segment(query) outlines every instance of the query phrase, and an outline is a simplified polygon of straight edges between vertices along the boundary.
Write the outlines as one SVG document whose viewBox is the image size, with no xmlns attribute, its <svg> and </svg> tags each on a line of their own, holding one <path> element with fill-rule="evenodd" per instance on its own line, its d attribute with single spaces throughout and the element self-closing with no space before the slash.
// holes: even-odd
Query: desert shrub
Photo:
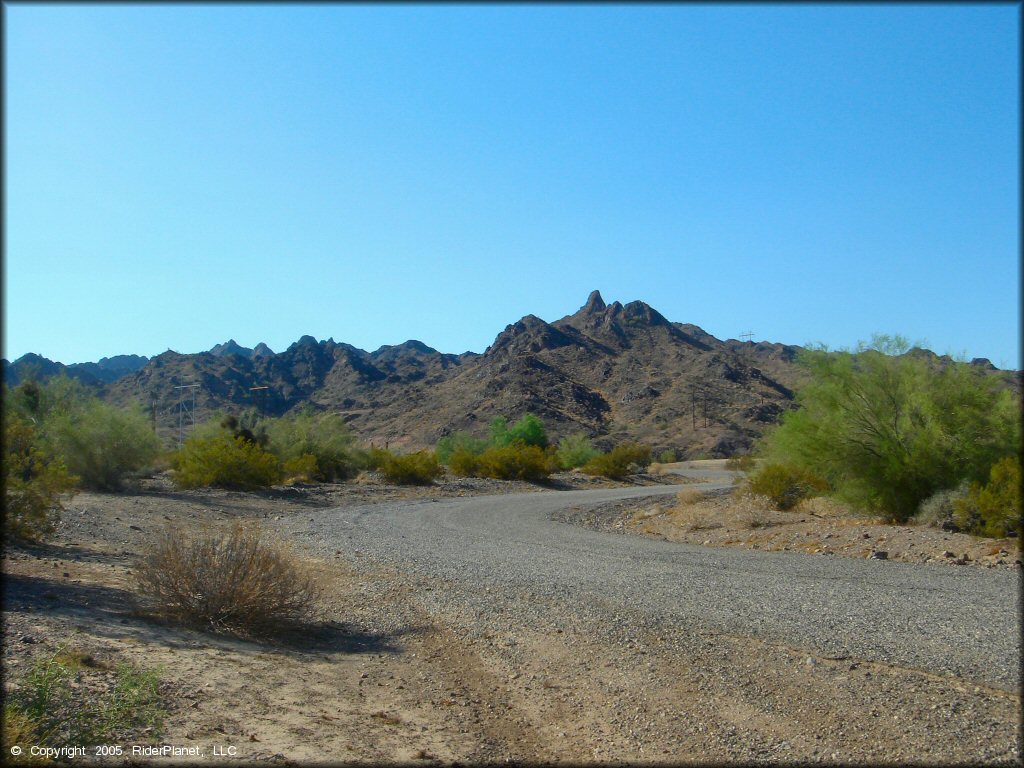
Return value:
<svg viewBox="0 0 1024 768">
<path fill-rule="evenodd" d="M 822 348 L 805 350 L 799 358 L 811 376 L 796 395 L 798 408 L 784 414 L 781 425 L 768 435 L 760 450 L 770 462 L 798 465 L 830 482 L 840 500 L 899 523 L 917 513 L 920 503 L 942 489 L 956 487 L 962 480 L 984 482 L 990 467 L 1003 456 L 1020 454 L 1021 405 L 1000 379 L 963 362 L 930 360 L 926 355 L 912 354 L 910 344 L 900 337 L 875 336 L 870 345 L 861 344 L 855 351 L 830 352 Z"/>
<path fill-rule="evenodd" d="M 161 446 L 148 421 L 139 408 L 123 409 L 108 405 L 96 399 L 89 399 L 76 407 L 49 414 L 45 421 L 46 438 L 54 453 L 61 456 L 69 470 L 80 478 L 81 486 L 98 490 L 115 490 L 120 488 L 125 478 L 131 473 L 151 465 L 161 451 Z"/>
<path fill-rule="evenodd" d="M 491 421 L 491 447 L 501 448 L 507 447 L 516 442 L 541 448 L 547 447 L 548 442 L 545 425 L 537 416 L 528 413 L 513 425 L 508 428 L 506 418 L 500 416 Z"/>
<path fill-rule="evenodd" d="M 547 479 L 553 470 L 557 468 L 557 458 L 553 452 L 549 453 L 535 445 L 526 445 L 518 442 L 504 447 L 492 447 L 483 452 L 478 458 L 478 475 L 496 479 L 537 481 Z"/>
<path fill-rule="evenodd" d="M 603 476 L 612 479 L 620 479 L 649 465 L 651 461 L 651 448 L 635 443 L 624 443 L 615 447 L 607 453 L 596 456 L 581 468 L 586 474 Z"/>
<path fill-rule="evenodd" d="M 572 469 L 580 467 L 601 453 L 593 447 L 589 438 L 586 434 L 581 432 L 562 438 L 558 444 L 557 455 L 561 469 Z"/>
<path fill-rule="evenodd" d="M 448 467 L 455 475 L 463 477 L 470 477 L 479 476 L 480 470 L 480 455 L 462 448 L 457 448 L 450 456 L 448 462 Z"/>
<path fill-rule="evenodd" d="M 363 458 L 353 445 L 354 439 L 344 419 L 340 414 L 328 413 L 318 415 L 308 410 L 270 421 L 267 426 L 269 449 L 284 463 L 300 460 L 304 456 L 314 456 L 316 466 L 308 478 L 326 482 L 333 482 L 347 479 L 356 475 L 363 463 Z"/>
<path fill-rule="evenodd" d="M 69 473 L 61 460 L 50 452 L 41 442 L 34 424 L 7 406 L 4 416 L 4 489 L 3 528 L 5 537 L 15 540 L 38 541 L 52 532 L 62 510 L 60 496 L 73 488 L 77 479 Z"/>
<path fill-rule="evenodd" d="M 751 454 L 742 454 L 727 459 L 724 466 L 727 470 L 738 471 L 748 473 L 754 469 L 755 465 L 755 460 Z"/>
<path fill-rule="evenodd" d="M 257 524 L 236 522 L 225 530 L 207 530 L 189 534 L 169 527 L 158 535 L 135 569 L 141 594 L 159 615 L 184 625 L 244 636 L 268 636 L 312 618 L 320 593 L 317 580 L 285 541 L 263 530 Z"/>
<path fill-rule="evenodd" d="M 829 490 L 828 483 L 822 478 L 796 465 L 772 463 L 764 466 L 748 478 L 747 489 L 751 494 L 766 496 L 779 510 L 789 510 L 796 506 L 803 499 L 822 494 Z"/>
<path fill-rule="evenodd" d="M 115 742 L 132 733 L 138 739 L 160 737 L 165 715 L 158 690 L 160 681 L 158 672 L 138 669 L 124 662 L 114 667 L 112 677 L 108 671 L 109 665 L 97 663 L 90 655 L 68 651 L 63 646 L 51 656 L 37 659 L 20 679 L 4 705 L 4 748 L 8 749 L 15 744 L 58 747 L 65 744 L 88 746 Z"/>
<path fill-rule="evenodd" d="M 381 470 L 385 464 L 393 455 L 389 450 L 376 447 L 372 445 L 367 449 L 363 450 L 362 455 L 362 463 L 367 469 L 376 470 Z"/>
<path fill-rule="evenodd" d="M 991 466 L 988 484 L 971 483 L 967 493 L 962 497 L 953 500 L 954 513 L 953 520 L 960 529 L 976 535 L 996 537 L 1004 537 L 1014 532 L 1023 533 L 1021 489 L 1021 469 L 1018 457 L 1005 457 Z"/>
<path fill-rule="evenodd" d="M 317 478 L 318 474 L 318 467 L 316 457 L 310 454 L 302 454 L 301 456 L 285 461 L 282 465 L 284 476 L 289 479 L 307 482 Z"/>
<path fill-rule="evenodd" d="M 269 486 L 282 480 L 281 466 L 278 458 L 255 443 L 240 437 L 234 437 L 229 434 L 222 434 L 211 437 L 192 437 L 171 457 L 175 483 L 183 488 L 214 487 L 233 489 L 249 489 Z"/>
<path fill-rule="evenodd" d="M 683 507 L 692 505 L 704 500 L 705 496 L 703 492 L 694 488 L 686 488 L 676 494 L 677 507 Z"/>
<path fill-rule="evenodd" d="M 403 455 L 397 455 L 389 453 L 382 460 L 379 466 L 379 470 L 387 481 L 399 484 L 428 485 L 441 474 L 442 470 L 435 454 L 429 451 L 420 451 L 415 453 Z"/>
<path fill-rule="evenodd" d="M 662 451 L 658 454 L 657 459 L 658 463 L 667 464 L 675 463 L 678 459 L 678 451 L 673 448 Z"/>
<path fill-rule="evenodd" d="M 913 519 L 918 524 L 939 527 L 954 525 L 955 508 L 954 502 L 967 496 L 970 485 L 965 481 L 955 488 L 939 490 L 920 504 L 918 510 Z"/>
<path fill-rule="evenodd" d="M 458 431 L 439 439 L 436 448 L 436 455 L 441 463 L 448 465 L 453 455 L 458 451 L 474 455 L 482 453 L 488 445 L 487 441 L 473 436 L 466 431 Z"/>
</svg>

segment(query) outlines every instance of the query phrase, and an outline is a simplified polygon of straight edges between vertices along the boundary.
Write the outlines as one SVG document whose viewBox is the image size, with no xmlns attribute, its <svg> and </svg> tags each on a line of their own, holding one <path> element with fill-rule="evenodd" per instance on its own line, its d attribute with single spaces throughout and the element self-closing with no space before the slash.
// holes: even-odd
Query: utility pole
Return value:
<svg viewBox="0 0 1024 768">
<path fill-rule="evenodd" d="M 752 331 L 750 331 L 739 334 L 739 339 L 749 342 L 752 338 L 753 334 L 754 335 Z"/>
</svg>

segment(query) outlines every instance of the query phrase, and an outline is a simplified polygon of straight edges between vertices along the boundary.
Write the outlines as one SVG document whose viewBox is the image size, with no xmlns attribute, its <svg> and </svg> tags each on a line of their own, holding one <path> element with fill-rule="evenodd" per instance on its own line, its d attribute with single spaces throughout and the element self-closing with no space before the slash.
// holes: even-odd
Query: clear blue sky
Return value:
<svg viewBox="0 0 1024 768">
<path fill-rule="evenodd" d="M 5 358 L 32 351 L 69 364 L 122 353 L 197 352 L 231 338 L 250 347 L 263 340 L 278 352 L 306 333 L 369 349 L 414 338 L 447 352 L 482 351 L 506 325 L 531 312 L 550 322 L 577 310 L 596 287 L 608 302 L 643 299 L 672 320 L 697 324 L 722 339 L 753 331 L 755 340 L 850 346 L 876 332 L 900 333 L 935 349 L 1019 369 L 1019 8 L 1015 5 L 773 5 L 530 6 L 180 5 L 5 5 Z"/>
</svg>

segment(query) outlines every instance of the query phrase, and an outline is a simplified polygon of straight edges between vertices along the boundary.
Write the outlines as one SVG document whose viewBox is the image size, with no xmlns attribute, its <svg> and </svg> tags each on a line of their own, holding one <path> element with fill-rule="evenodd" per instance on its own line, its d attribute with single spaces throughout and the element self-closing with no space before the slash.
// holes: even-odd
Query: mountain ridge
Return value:
<svg viewBox="0 0 1024 768">
<path fill-rule="evenodd" d="M 182 354 L 169 350 L 140 364 L 138 356 L 121 364 L 133 369 L 112 380 L 101 380 L 88 369 L 63 366 L 35 355 L 28 363 L 55 375 L 63 370 L 96 387 L 108 401 L 125 404 L 135 401 L 154 411 L 164 430 L 175 424 L 181 385 L 196 383 L 196 408 L 201 412 L 252 409 L 275 416 L 304 405 L 341 413 L 362 439 L 409 449 L 432 446 L 439 437 L 461 429 L 484 435 L 490 420 L 499 414 L 513 420 L 530 411 L 543 418 L 553 439 L 582 430 L 601 448 L 626 440 L 638 440 L 685 457 L 724 456 L 745 450 L 787 411 L 805 374 L 794 362 L 801 347 L 772 342 L 721 341 L 694 324 L 672 322 L 643 301 L 606 303 L 598 290 L 574 313 L 549 323 L 531 313 L 506 326 L 483 353 L 445 354 L 414 338 L 369 352 L 347 344 L 305 335 L 277 354 L 263 343 L 250 350 L 230 339 L 203 353 Z M 1012 376 L 980 360 L 974 363 L 996 375 Z M 24 357 L 3 367 L 6 380 Z"/>
</svg>

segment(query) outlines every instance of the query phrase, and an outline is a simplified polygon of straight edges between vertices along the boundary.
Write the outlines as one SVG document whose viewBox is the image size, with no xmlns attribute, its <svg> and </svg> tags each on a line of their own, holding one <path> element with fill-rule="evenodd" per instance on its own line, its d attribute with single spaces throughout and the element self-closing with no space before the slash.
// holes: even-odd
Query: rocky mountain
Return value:
<svg viewBox="0 0 1024 768">
<path fill-rule="evenodd" d="M 793 404 L 794 392 L 805 374 L 794 362 L 800 347 L 774 343 L 719 340 L 695 325 L 673 322 L 642 301 L 607 304 L 596 290 L 578 311 L 550 323 L 531 314 L 506 327 L 483 353 L 445 354 L 415 339 L 368 352 L 347 344 L 305 336 L 275 355 L 264 343 L 249 351 L 232 340 L 199 354 L 164 353 L 100 389 L 114 403 L 139 402 L 154 411 L 166 434 L 177 426 L 182 405 L 191 410 L 193 395 L 198 421 L 217 411 L 255 410 L 277 416 L 302 405 L 342 413 L 355 433 L 365 440 L 407 449 L 431 446 L 443 435 L 463 429 L 485 437 L 490 420 L 499 414 L 513 421 L 529 411 L 544 419 L 552 439 L 583 430 L 603 449 L 627 439 L 649 443 L 657 452 L 674 448 L 681 457 L 726 456 L 746 449 Z M 995 370 L 986 360 L 974 363 L 1020 387 L 1020 373 Z"/>
<path fill-rule="evenodd" d="M 33 353 L 28 353 L 12 363 L 2 360 L 4 381 L 13 386 L 27 378 L 42 380 L 61 374 L 77 379 L 88 385 L 97 386 L 114 381 L 129 373 L 139 370 L 148 362 L 148 357 L 136 355 L 120 355 L 102 358 L 97 362 L 76 363 L 68 365 L 50 360 Z"/>
<path fill-rule="evenodd" d="M 604 447 L 626 439 L 644 440 L 659 450 L 675 448 L 683 455 L 726 455 L 746 447 L 789 406 L 801 373 L 792 363 L 799 348 L 778 344 L 720 341 L 694 325 L 674 323 L 641 301 L 607 304 L 596 290 L 578 312 L 550 323 L 530 314 L 505 328 L 484 353 L 445 354 L 415 340 L 367 352 L 347 344 L 305 336 L 280 353 L 247 349 L 230 340 L 204 353 L 184 355 L 168 351 L 106 388 L 106 397 L 115 402 L 139 401 L 156 410 L 160 423 L 174 425 L 182 397 L 190 408 L 193 393 L 199 418 L 214 411 L 252 408 L 275 416 L 307 403 L 318 409 L 342 412 L 358 436 L 376 443 L 408 448 L 434 445 L 439 437 L 459 429 L 485 435 L 491 418 L 499 414 L 513 420 L 530 411 L 544 419 L 553 438 L 582 430 Z"/>
<path fill-rule="evenodd" d="M 230 355 L 237 355 L 247 359 L 251 359 L 255 357 L 270 357 L 275 354 L 265 343 L 261 342 L 253 349 L 245 348 L 238 344 L 232 339 L 224 343 L 216 345 L 208 352 L 217 357 L 222 357 Z"/>
</svg>

